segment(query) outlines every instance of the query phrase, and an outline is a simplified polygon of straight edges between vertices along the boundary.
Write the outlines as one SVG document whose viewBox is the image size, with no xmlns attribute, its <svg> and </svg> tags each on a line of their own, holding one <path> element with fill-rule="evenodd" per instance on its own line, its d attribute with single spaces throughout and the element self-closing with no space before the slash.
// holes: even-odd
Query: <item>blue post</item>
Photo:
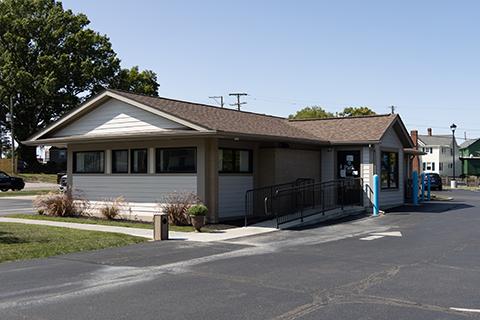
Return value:
<svg viewBox="0 0 480 320">
<path fill-rule="evenodd" d="M 375 216 L 375 217 L 379 215 L 379 196 L 380 188 L 379 177 L 376 173 L 373 177 L 373 216 Z"/>
<path fill-rule="evenodd" d="M 418 205 L 418 192 L 419 188 L 418 181 L 418 173 L 417 171 L 413 171 L 412 176 L 413 183 L 412 190 L 412 200 L 414 205 Z"/>
<path fill-rule="evenodd" d="M 425 174 L 426 173 L 422 172 L 421 177 L 421 201 L 423 202 L 425 199 Z"/>
<path fill-rule="evenodd" d="M 427 201 L 430 201 L 431 199 L 431 175 L 427 175 Z"/>
</svg>

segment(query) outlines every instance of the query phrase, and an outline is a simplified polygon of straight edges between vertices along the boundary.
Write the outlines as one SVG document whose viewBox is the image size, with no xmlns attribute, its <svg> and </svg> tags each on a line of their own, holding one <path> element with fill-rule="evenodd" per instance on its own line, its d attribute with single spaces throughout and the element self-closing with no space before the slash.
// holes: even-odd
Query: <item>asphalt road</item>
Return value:
<svg viewBox="0 0 480 320">
<path fill-rule="evenodd" d="M 13 197 L 5 198 L 0 197 L 0 216 L 5 216 L 9 214 L 22 213 L 33 213 L 35 212 L 32 205 L 32 200 L 30 199 L 26 199 L 18 198 L 14 199 Z"/>
<path fill-rule="evenodd" d="M 455 196 L 455 202 L 432 203 L 421 208 L 397 210 L 379 218 L 366 218 L 343 223 L 300 230 L 283 231 L 224 243 L 189 243 L 180 241 L 154 242 L 121 248 L 66 255 L 47 259 L 0 264 L 0 319 L 262 319 L 480 319 L 480 313 L 454 310 L 450 308 L 480 309 L 480 193 L 457 191 L 449 193 Z"/>
</svg>

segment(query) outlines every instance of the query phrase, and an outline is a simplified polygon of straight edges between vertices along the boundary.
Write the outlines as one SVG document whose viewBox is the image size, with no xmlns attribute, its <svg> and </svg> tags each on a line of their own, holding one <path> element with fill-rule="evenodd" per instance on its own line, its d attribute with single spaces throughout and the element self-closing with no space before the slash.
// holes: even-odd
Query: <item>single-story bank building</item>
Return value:
<svg viewBox="0 0 480 320">
<path fill-rule="evenodd" d="M 250 189 L 292 181 L 299 178 L 311 178 L 318 182 L 346 178 L 350 176 L 362 178 L 365 189 L 371 186 L 375 172 L 380 176 L 380 209 L 397 206 L 405 202 L 405 183 L 410 175 L 413 143 L 399 115 L 395 114 L 308 120 L 291 120 L 279 117 L 171 99 L 142 95 L 108 89 L 93 97 L 26 141 L 27 145 L 48 145 L 68 148 L 68 181 L 73 190 L 80 190 L 88 200 L 97 201 L 123 196 L 130 205 L 137 218 L 150 218 L 158 209 L 157 203 L 167 192 L 194 192 L 209 207 L 209 222 L 217 222 L 243 216 L 245 205 L 245 192 Z M 366 192 L 364 206 L 371 206 Z"/>
</svg>

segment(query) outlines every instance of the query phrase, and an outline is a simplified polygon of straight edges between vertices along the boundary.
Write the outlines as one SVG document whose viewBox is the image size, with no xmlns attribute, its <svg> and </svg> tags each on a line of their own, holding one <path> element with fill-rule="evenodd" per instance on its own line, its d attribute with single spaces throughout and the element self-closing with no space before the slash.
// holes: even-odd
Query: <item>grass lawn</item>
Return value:
<svg viewBox="0 0 480 320">
<path fill-rule="evenodd" d="M 153 229 L 153 223 L 144 222 L 140 222 L 120 220 L 108 220 L 99 218 L 91 217 L 57 217 L 41 215 L 15 214 L 11 215 L 8 215 L 8 217 L 13 218 L 19 218 L 37 220 L 43 220 L 63 222 L 69 222 L 87 224 L 94 224 L 115 226 L 122 227 L 126 227 L 148 229 Z M 178 226 L 170 225 L 168 230 L 174 231 L 189 232 L 193 232 L 194 230 L 192 226 Z M 210 232 L 213 230 L 206 228 L 202 228 L 202 232 Z"/>
<path fill-rule="evenodd" d="M 51 183 L 56 184 L 57 182 L 57 176 L 54 174 L 36 174 L 24 173 L 20 173 L 15 175 L 13 175 L 22 178 L 26 182 L 38 182 Z"/>
<path fill-rule="evenodd" d="M 30 196 L 46 194 L 50 192 L 56 192 L 56 190 L 24 190 L 22 191 L 14 191 L 0 192 L 0 197 L 6 197 L 25 196 Z"/>
<path fill-rule="evenodd" d="M 69 253 L 76 252 L 123 246 L 147 241 L 147 239 L 121 234 L 102 232 L 78 230 L 65 228 L 14 223 L 0 223 L 0 262 L 25 259 L 40 258 Z"/>
</svg>

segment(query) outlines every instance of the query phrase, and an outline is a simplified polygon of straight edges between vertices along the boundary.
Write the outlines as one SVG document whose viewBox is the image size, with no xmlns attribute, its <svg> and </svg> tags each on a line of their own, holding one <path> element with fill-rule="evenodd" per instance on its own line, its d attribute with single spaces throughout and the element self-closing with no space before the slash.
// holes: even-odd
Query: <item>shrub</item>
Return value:
<svg viewBox="0 0 480 320">
<path fill-rule="evenodd" d="M 159 204 L 160 210 L 168 214 L 169 223 L 175 225 L 183 226 L 186 225 L 190 225 L 189 217 L 187 211 L 192 205 L 200 203 L 200 199 L 194 193 L 188 192 L 173 192 L 163 196 Z"/>
<path fill-rule="evenodd" d="M 87 215 L 87 210 L 89 206 L 89 202 L 85 199 L 78 196 L 73 196 L 71 190 L 67 190 L 67 192 L 63 193 L 49 193 L 45 195 L 37 196 L 33 203 L 39 214 L 54 216 L 66 217 L 71 216 L 78 216 Z"/>
<path fill-rule="evenodd" d="M 201 204 L 197 204 L 189 207 L 187 211 L 188 215 L 193 216 L 206 216 L 208 212 L 208 209 L 205 205 Z"/>
<path fill-rule="evenodd" d="M 121 196 L 114 199 L 105 199 L 99 210 L 99 211 L 102 215 L 104 217 L 109 220 L 112 220 L 118 217 L 122 212 L 122 211 L 126 211 L 128 206 L 127 205 L 123 196 Z"/>
</svg>

